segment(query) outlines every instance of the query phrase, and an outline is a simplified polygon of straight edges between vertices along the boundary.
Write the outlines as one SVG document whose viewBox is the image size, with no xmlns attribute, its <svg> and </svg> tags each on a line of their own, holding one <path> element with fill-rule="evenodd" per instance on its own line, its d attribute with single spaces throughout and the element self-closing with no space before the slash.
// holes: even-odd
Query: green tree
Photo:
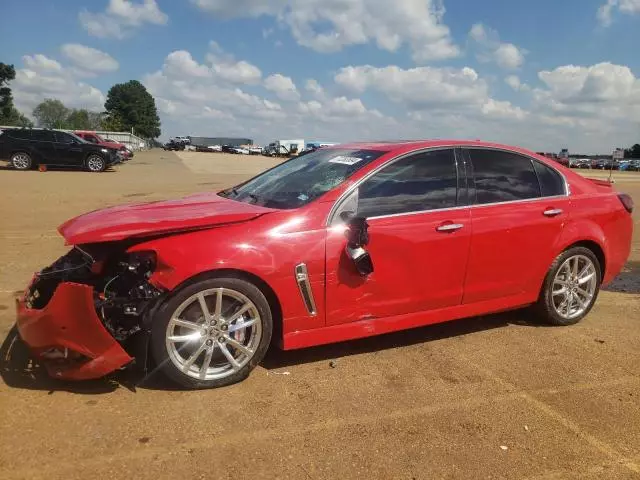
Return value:
<svg viewBox="0 0 640 480">
<path fill-rule="evenodd" d="M 137 79 L 121 84 L 116 84 L 109 90 L 105 106 L 106 114 L 105 125 L 121 127 L 116 129 L 130 131 L 132 127 L 135 134 L 145 138 L 157 138 L 161 135 L 160 121 L 154 99 Z"/>
<path fill-rule="evenodd" d="M 8 85 L 10 81 L 15 80 L 15 69 L 13 65 L 4 64 L 0 62 L 0 125 L 13 126 L 33 126 L 33 123 L 16 109 L 13 103 L 13 99 L 11 89 Z"/>
<path fill-rule="evenodd" d="M 38 126 L 49 128 L 67 128 L 68 124 L 67 120 L 70 114 L 70 110 L 59 100 L 55 99 L 46 99 L 38 105 L 37 105 L 33 112 L 33 115 L 36 119 Z"/>
<path fill-rule="evenodd" d="M 630 158 L 640 158 L 640 144 L 635 144 L 629 149 L 628 150 Z"/>
</svg>

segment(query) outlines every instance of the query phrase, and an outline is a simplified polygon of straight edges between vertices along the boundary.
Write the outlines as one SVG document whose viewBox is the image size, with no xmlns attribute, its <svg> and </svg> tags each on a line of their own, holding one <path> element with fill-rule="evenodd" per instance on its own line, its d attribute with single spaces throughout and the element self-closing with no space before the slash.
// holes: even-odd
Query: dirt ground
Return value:
<svg viewBox="0 0 640 480">
<path fill-rule="evenodd" d="M 7 353 L 11 346 L 4 340 L 0 387 L 0 478 L 82 479 L 87 478 L 281 478 L 304 479 L 336 478 L 459 479 L 640 479 L 640 174 L 614 173 L 618 188 L 633 195 L 636 203 L 634 247 L 627 269 L 600 297 L 591 314 L 576 327 L 556 328 L 539 325 L 522 312 L 485 316 L 363 340 L 291 352 L 272 351 L 245 383 L 207 391 L 177 391 L 161 381 L 137 389 L 125 372 L 106 380 L 77 384 L 58 383 L 23 368 L 24 364 Z M 104 174 L 62 171 L 24 172 L 0 169 L 0 340 L 8 337 L 15 318 L 14 299 L 33 273 L 67 251 L 55 228 L 69 217 L 104 206 L 174 197 L 229 186 L 274 163 L 266 158 L 203 153 L 153 151 L 137 154 L 132 161 Z"/>
</svg>

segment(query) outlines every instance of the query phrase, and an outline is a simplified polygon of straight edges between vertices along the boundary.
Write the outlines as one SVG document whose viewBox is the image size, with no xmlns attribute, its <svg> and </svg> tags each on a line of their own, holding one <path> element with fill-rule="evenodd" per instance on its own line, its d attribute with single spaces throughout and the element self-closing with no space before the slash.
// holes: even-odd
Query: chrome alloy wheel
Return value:
<svg viewBox="0 0 640 480">
<path fill-rule="evenodd" d="M 228 288 L 217 288 L 200 291 L 188 298 L 175 310 L 166 328 L 165 343 L 168 355 L 175 367 L 187 376 L 202 380 L 216 380 L 229 376 L 241 369 L 250 361 L 259 345 L 262 337 L 262 325 L 260 315 L 256 306 L 250 299 L 241 293 Z"/>
<path fill-rule="evenodd" d="M 573 319 L 583 314 L 590 306 L 596 293 L 597 285 L 597 270 L 592 260 L 584 255 L 576 255 L 568 258 L 564 261 L 558 270 L 553 281 L 552 288 L 552 300 L 553 306 L 558 315 L 566 319 Z"/>
<path fill-rule="evenodd" d="M 93 172 L 97 172 L 101 171 L 104 167 L 105 163 L 103 159 L 97 156 L 92 156 L 88 159 L 87 163 L 88 169 Z"/>
<path fill-rule="evenodd" d="M 12 159 L 13 166 L 17 169 L 24 170 L 28 169 L 30 165 L 30 157 L 26 154 L 22 153 L 18 153 L 13 156 Z"/>
</svg>

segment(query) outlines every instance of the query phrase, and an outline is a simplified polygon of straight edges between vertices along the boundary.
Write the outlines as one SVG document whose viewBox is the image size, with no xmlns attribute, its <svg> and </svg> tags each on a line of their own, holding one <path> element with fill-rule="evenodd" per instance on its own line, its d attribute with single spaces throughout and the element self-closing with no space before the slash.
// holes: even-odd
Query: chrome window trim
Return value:
<svg viewBox="0 0 640 480">
<path fill-rule="evenodd" d="M 490 146 L 450 144 L 416 149 L 402 154 L 382 164 L 365 175 L 341 194 L 332 207 L 327 217 L 325 224 L 328 227 L 332 225 L 336 212 L 340 207 L 344 199 L 355 189 L 372 176 L 387 166 L 408 156 L 424 152 L 448 149 L 482 149 L 500 151 L 515 154 L 529 159 L 531 162 L 536 161 L 545 165 L 560 175 L 563 180 L 565 192 L 563 195 L 532 197 L 534 198 L 478 204 L 474 203 L 469 205 L 417 211 L 371 217 L 367 217 L 368 220 L 403 216 L 421 214 L 429 212 L 439 212 L 453 210 L 459 210 L 467 208 L 474 208 L 498 205 L 536 201 L 545 199 L 562 198 L 570 196 L 570 188 L 565 175 L 553 167 L 530 156 L 510 149 Z"/>
<path fill-rule="evenodd" d="M 304 305 L 309 314 L 313 316 L 317 315 L 317 311 L 315 302 L 310 284 L 307 267 L 305 263 L 300 263 L 295 266 L 294 273 L 295 279 L 299 289 L 302 299 Z"/>
</svg>

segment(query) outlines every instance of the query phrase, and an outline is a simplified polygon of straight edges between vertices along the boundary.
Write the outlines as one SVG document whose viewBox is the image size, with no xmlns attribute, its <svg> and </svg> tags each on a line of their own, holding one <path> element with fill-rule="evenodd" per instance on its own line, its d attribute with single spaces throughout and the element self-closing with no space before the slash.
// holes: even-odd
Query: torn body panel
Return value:
<svg viewBox="0 0 640 480">
<path fill-rule="evenodd" d="M 132 256 L 99 249 L 94 247 L 92 253 L 76 247 L 51 265 L 35 275 L 23 297 L 17 301 L 17 327 L 21 337 L 31 350 L 33 355 L 46 367 L 52 377 L 69 380 L 81 380 L 98 378 L 133 362 L 133 358 L 121 344 L 144 328 L 143 321 L 145 314 L 161 299 L 161 292 L 147 282 L 154 258 L 150 251 Z"/>
</svg>

